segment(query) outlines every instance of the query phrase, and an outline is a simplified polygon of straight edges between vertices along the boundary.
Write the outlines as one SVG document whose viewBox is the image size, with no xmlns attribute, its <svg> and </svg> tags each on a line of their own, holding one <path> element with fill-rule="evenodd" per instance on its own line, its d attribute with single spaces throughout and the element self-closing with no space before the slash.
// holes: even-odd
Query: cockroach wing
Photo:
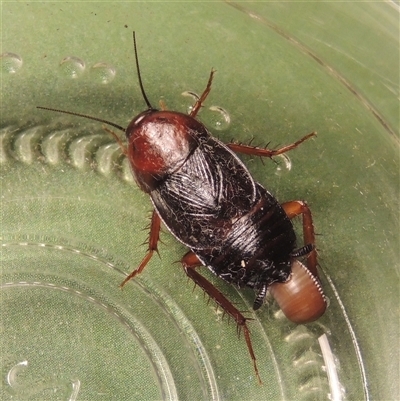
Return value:
<svg viewBox="0 0 400 401">
<path fill-rule="evenodd" d="M 243 211 L 248 211 L 254 203 L 256 196 L 256 184 L 247 169 L 237 156 L 225 145 L 211 136 L 199 144 L 178 171 L 168 176 L 150 195 L 155 208 L 165 225 L 178 240 L 192 249 L 201 249 L 221 246 L 234 223 L 240 218 Z"/>
</svg>

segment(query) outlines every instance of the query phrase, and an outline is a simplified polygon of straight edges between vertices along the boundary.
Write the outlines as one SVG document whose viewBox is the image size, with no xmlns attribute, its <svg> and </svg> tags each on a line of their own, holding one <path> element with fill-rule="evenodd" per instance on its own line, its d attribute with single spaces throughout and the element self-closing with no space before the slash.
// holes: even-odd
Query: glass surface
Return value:
<svg viewBox="0 0 400 401">
<path fill-rule="evenodd" d="M 398 7 L 389 3 L 265 3 L 193 2 L 185 3 L 15 2 L 2 4 L 1 111 L 1 298 L 2 400 L 224 400 L 341 400 L 398 399 L 399 287 L 399 146 Z M 114 140 L 96 122 L 35 109 L 37 104 L 101 117 L 125 127 L 145 107 L 136 78 L 131 31 L 136 30 L 142 75 L 148 97 L 155 106 L 162 99 L 170 110 L 187 111 L 194 101 L 189 92 L 202 93 L 212 66 L 217 71 L 210 96 L 198 117 L 223 141 L 235 140 L 277 147 L 294 141 L 314 130 L 319 135 L 275 162 L 242 157 L 254 176 L 280 200 L 306 199 L 312 209 L 316 226 L 322 281 L 331 303 L 324 317 L 312 324 L 296 326 L 286 320 L 271 299 L 260 311 L 252 312 L 253 292 L 240 291 L 203 271 L 242 310 L 248 310 L 252 338 L 263 386 L 257 384 L 243 337 L 237 338 L 236 327 L 188 281 L 178 262 L 186 250 L 164 228 L 159 257 L 155 255 L 142 275 L 119 290 L 119 282 L 139 264 L 145 253 L 151 207 L 148 197 L 134 185 L 127 162 Z"/>
</svg>

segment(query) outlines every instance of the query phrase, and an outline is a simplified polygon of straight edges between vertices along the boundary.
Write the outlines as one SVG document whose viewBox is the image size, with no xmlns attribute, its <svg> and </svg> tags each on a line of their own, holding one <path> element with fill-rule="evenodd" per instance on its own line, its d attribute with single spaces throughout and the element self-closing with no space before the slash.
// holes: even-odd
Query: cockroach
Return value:
<svg viewBox="0 0 400 401">
<path fill-rule="evenodd" d="M 135 33 L 133 31 L 133 41 L 136 67 L 140 89 L 147 109 L 136 116 L 126 128 L 102 119 L 77 113 L 44 107 L 38 108 L 82 117 L 101 122 L 125 132 L 127 145 L 112 131 L 106 128 L 115 138 L 129 161 L 134 178 L 141 190 L 149 195 L 153 206 L 147 252 L 139 266 L 126 277 L 121 286 L 142 272 L 158 248 L 161 221 L 177 240 L 190 249 L 180 260 L 186 275 L 220 306 L 225 313 L 231 316 L 244 336 L 257 379 L 261 382 L 248 326 L 248 318 L 231 303 L 228 298 L 196 269 L 204 265 L 217 276 L 239 288 L 250 287 L 256 292 L 252 309 L 256 310 L 262 307 L 268 288 L 288 319 L 296 323 L 306 323 L 318 319 L 325 311 L 327 304 L 318 275 L 314 228 L 310 209 L 304 201 L 291 201 L 280 204 L 271 193 L 255 180 L 235 152 L 271 158 L 298 147 L 302 143 L 316 134 L 311 133 L 291 144 L 275 150 L 236 143 L 225 144 L 211 135 L 209 130 L 195 118 L 210 92 L 215 71 L 212 69 L 205 89 L 188 114 L 154 108 L 145 93 L 140 71 Z M 297 249 L 295 233 L 291 219 L 302 214 L 304 245 Z M 304 265 L 298 258 L 306 258 Z"/>
</svg>

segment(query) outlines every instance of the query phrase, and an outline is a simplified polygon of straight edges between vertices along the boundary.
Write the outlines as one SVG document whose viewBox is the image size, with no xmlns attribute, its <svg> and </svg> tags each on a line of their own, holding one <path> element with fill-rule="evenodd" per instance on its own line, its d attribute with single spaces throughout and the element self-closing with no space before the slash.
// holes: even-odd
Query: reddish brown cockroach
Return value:
<svg viewBox="0 0 400 401">
<path fill-rule="evenodd" d="M 86 115 L 44 107 L 39 108 L 87 118 L 108 124 L 126 133 L 127 146 L 112 132 L 130 163 L 132 172 L 139 187 L 150 196 L 154 208 L 151 220 L 148 251 L 138 268 L 127 276 L 121 286 L 141 272 L 157 249 L 161 221 L 176 238 L 191 250 L 181 260 L 185 273 L 199 286 L 228 314 L 233 318 L 244 335 L 257 378 L 261 382 L 252 345 L 246 317 L 212 284 L 198 272 L 197 267 L 205 266 L 219 277 L 239 288 L 249 287 L 255 290 L 254 310 L 261 308 L 268 288 L 288 318 L 297 323 L 306 323 L 319 318 L 326 310 L 326 300 L 318 279 L 314 229 L 310 209 L 304 201 L 292 201 L 281 204 L 260 184 L 254 181 L 247 168 L 234 152 L 271 158 L 293 149 L 315 134 L 311 133 L 293 144 L 274 150 L 233 143 L 225 144 L 214 138 L 205 126 L 195 118 L 210 91 L 214 73 L 212 69 L 206 88 L 194 105 L 189 115 L 178 112 L 155 109 L 148 100 L 143 87 L 138 60 L 135 33 L 133 34 L 136 65 L 140 87 L 147 109 L 134 118 L 126 129 L 114 123 Z M 291 219 L 299 214 L 303 217 L 304 246 L 296 248 L 296 238 Z M 307 256 L 307 267 L 296 259 Z"/>
</svg>

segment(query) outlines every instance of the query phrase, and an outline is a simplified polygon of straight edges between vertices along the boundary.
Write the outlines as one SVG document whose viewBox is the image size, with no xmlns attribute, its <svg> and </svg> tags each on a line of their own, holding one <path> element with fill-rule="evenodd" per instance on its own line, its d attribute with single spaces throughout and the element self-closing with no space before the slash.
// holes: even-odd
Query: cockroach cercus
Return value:
<svg viewBox="0 0 400 401">
<path fill-rule="evenodd" d="M 140 189 L 149 195 L 154 207 L 151 219 L 148 250 L 140 265 L 126 277 L 121 286 L 143 271 L 157 248 L 161 221 L 182 244 L 190 249 L 181 260 L 185 274 L 199 286 L 229 315 L 235 320 L 239 331 L 243 332 L 257 378 L 261 382 L 252 345 L 247 318 L 211 283 L 198 272 L 198 267 L 205 266 L 217 276 L 239 288 L 250 287 L 256 292 L 252 309 L 256 310 L 262 307 L 268 288 L 288 319 L 297 323 L 313 322 L 324 313 L 327 303 L 318 278 L 314 228 L 310 209 L 304 201 L 292 201 L 281 204 L 259 183 L 255 181 L 242 161 L 236 156 L 235 152 L 272 158 L 295 148 L 316 133 L 311 133 L 296 142 L 275 150 L 236 143 L 225 144 L 213 137 L 207 128 L 196 117 L 211 89 L 214 69 L 210 74 L 206 88 L 196 102 L 188 115 L 179 112 L 155 109 L 146 96 L 142 82 L 137 52 L 135 33 L 133 33 L 135 59 L 140 89 L 147 108 L 133 119 L 126 129 L 114 123 L 82 114 L 44 107 L 39 108 L 87 118 L 104 123 L 125 132 L 127 143 L 126 147 L 116 134 L 106 128 L 116 139 L 129 161 L 133 175 Z M 302 214 L 304 246 L 297 248 L 295 234 L 291 219 Z M 298 261 L 305 256 L 305 264 Z"/>
</svg>

